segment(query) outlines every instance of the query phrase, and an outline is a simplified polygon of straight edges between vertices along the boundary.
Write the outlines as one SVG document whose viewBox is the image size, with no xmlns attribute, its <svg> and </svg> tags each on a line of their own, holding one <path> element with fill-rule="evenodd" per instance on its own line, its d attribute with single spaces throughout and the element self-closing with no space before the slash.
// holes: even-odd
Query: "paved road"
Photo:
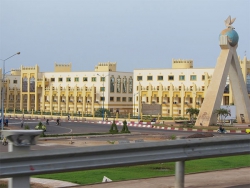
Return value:
<svg viewBox="0 0 250 188">
<path fill-rule="evenodd" d="M 47 130 L 46 133 L 49 134 L 57 134 L 78 133 L 83 133 L 81 134 L 89 133 L 108 132 L 110 128 L 110 125 L 104 124 L 89 123 L 77 122 L 61 122 L 61 126 L 57 126 L 55 121 L 51 121 L 47 126 Z M 156 129 L 141 127 L 135 127 L 129 126 L 129 130 L 133 133 L 133 132 L 150 133 L 165 133 L 170 135 L 173 134 L 180 136 L 184 136 L 192 134 L 194 134 L 194 132 L 190 131 L 176 131 L 172 130 Z M 37 125 L 39 121 L 35 120 L 25 120 L 24 125 L 28 125 L 32 129 L 34 129 L 36 125 Z M 12 121 L 11 119 L 9 125 L 15 127 L 16 129 L 20 129 L 20 120 L 14 119 Z M 122 126 L 118 126 L 118 129 L 121 129 Z M 220 135 L 217 133 L 212 133 L 215 135 Z M 230 135 L 232 135 L 231 132 Z"/>
</svg>

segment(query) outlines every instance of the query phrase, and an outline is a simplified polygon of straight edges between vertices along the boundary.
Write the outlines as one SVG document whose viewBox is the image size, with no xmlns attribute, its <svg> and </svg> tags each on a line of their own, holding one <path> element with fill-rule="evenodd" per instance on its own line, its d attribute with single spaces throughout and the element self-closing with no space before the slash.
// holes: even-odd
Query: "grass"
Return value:
<svg viewBox="0 0 250 188">
<path fill-rule="evenodd" d="M 157 177 L 174 175 L 175 171 L 175 162 L 170 162 L 168 163 L 161 163 L 144 165 L 125 167 L 121 167 L 104 169 L 81 171 L 62 173 L 38 175 L 34 177 L 53 179 L 67 181 L 83 185 L 97 183 L 101 183 L 103 176 L 107 176 L 109 178 L 113 181 L 117 181 L 137 179 Z M 216 158 L 202 159 L 190 161 L 186 161 L 185 166 L 185 172 L 186 174 L 203 172 L 229 169 L 245 167 L 250 167 L 250 155 L 241 155 L 237 156 L 232 156 Z"/>
</svg>

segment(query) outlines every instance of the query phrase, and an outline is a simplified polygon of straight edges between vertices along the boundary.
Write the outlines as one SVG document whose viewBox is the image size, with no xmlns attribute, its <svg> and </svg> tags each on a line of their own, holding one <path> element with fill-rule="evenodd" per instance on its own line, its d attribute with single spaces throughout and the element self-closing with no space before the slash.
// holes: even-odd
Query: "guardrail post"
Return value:
<svg viewBox="0 0 250 188">
<path fill-rule="evenodd" d="M 175 164 L 175 188 L 184 188 L 184 183 L 185 167 L 185 161 L 177 161 Z"/>
<path fill-rule="evenodd" d="M 28 176 L 22 176 L 18 177 L 10 178 L 8 184 L 8 188 L 13 188 L 28 187 L 26 188 L 30 187 L 30 177 Z M 13 145 L 10 141 L 8 144 L 8 152 L 26 152 L 30 150 L 30 146 L 23 146 L 25 147 L 17 146 Z"/>
<path fill-rule="evenodd" d="M 42 130 L 3 130 L 2 133 L 4 136 L 8 141 L 8 152 L 21 153 L 26 153 L 30 151 L 30 145 L 35 145 L 39 135 L 42 133 Z M 25 175 L 25 176 L 19 175 L 21 176 L 16 176 L 12 178 L 10 178 L 8 184 L 8 188 L 18 188 L 22 187 L 23 188 L 30 187 L 30 176 Z M 30 171 L 34 170 L 32 166 L 30 166 Z"/>
</svg>

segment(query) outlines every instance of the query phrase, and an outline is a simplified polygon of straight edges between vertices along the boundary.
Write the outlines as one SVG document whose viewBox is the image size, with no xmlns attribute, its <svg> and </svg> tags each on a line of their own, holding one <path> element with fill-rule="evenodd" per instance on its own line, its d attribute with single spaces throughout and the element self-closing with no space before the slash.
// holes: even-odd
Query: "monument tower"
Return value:
<svg viewBox="0 0 250 188">
<path fill-rule="evenodd" d="M 226 28 L 220 34 L 219 39 L 219 43 L 221 50 L 219 57 L 218 57 L 216 66 L 210 83 L 205 96 L 204 101 L 202 105 L 196 122 L 196 126 L 207 126 L 212 125 L 217 123 L 217 114 L 214 112 L 220 108 L 223 94 L 226 83 L 227 77 L 229 76 L 230 85 L 231 85 L 234 103 L 236 107 L 236 114 L 238 122 L 245 123 L 250 123 L 250 102 L 240 66 L 236 50 L 238 45 L 239 36 L 232 25 L 236 18 L 232 19 L 230 15 L 225 21 Z"/>
</svg>

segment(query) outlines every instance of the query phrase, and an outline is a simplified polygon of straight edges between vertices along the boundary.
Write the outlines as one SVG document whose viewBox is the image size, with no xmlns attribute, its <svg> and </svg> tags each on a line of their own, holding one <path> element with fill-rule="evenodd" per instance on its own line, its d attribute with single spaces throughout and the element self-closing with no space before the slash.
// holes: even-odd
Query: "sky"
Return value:
<svg viewBox="0 0 250 188">
<path fill-rule="evenodd" d="M 219 33 L 226 28 L 224 21 L 230 15 L 237 18 L 233 25 L 239 36 L 239 40 L 237 52 L 242 58 L 245 54 L 250 60 L 250 0 L 134 0 L 12 0 L 0 0 L 0 59 L 5 59 L 20 51 L 20 55 L 12 57 L 5 62 L 5 72 L 25 66 L 32 66 L 39 65 L 41 72 L 54 72 L 54 63 L 72 63 L 72 71 L 93 71 L 95 66 L 100 62 L 117 62 L 117 71 L 131 72 L 135 69 L 166 68 L 171 68 L 172 59 L 193 59 L 195 68 L 207 68 L 215 67 L 217 58 L 220 52 L 219 41 Z"/>
</svg>

